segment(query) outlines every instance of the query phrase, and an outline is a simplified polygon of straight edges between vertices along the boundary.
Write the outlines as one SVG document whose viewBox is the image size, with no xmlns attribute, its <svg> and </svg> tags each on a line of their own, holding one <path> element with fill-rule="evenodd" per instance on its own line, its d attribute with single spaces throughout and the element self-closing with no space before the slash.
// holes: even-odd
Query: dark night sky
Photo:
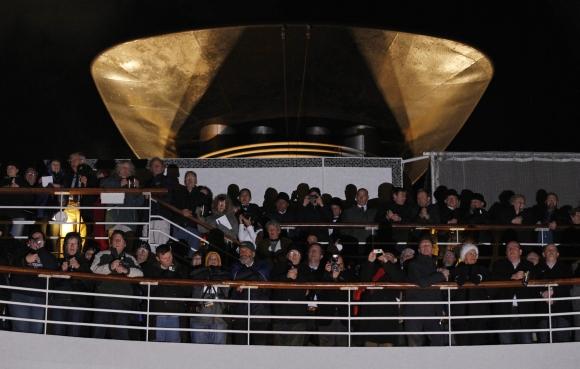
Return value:
<svg viewBox="0 0 580 369">
<path fill-rule="evenodd" d="M 471 1 L 439 2 L 400 1 L 393 5 L 386 1 L 352 1 L 320 7 L 302 1 L 236 2 L 212 1 L 125 1 L 63 0 L 46 1 L 2 0 L 0 7 L 0 53 L 2 104 L 0 119 L 4 133 L 0 158 L 45 158 L 64 155 L 81 149 L 91 157 L 128 157 L 132 155 L 102 103 L 89 72 L 91 60 L 101 51 L 118 43 L 140 37 L 211 26 L 275 23 L 343 24 L 375 27 L 440 36 L 464 42 L 480 49 L 492 59 L 496 74 L 478 106 L 448 150 L 453 151 L 578 151 L 577 137 L 569 133 L 580 120 L 578 101 L 580 97 L 580 1 L 508 2 Z"/>
</svg>

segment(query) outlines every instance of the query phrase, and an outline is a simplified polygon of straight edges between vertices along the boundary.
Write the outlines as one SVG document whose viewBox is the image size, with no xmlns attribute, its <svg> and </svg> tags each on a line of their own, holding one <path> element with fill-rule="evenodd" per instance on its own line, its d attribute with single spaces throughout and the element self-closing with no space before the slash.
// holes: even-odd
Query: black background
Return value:
<svg viewBox="0 0 580 369">
<path fill-rule="evenodd" d="M 246 2 L 156 1 L 110 1 L 64 0 L 44 1 L 2 0 L 0 7 L 0 87 L 2 91 L 0 120 L 3 133 L 1 159 L 64 157 L 73 151 L 82 150 L 90 157 L 108 158 L 133 156 L 114 124 L 99 96 L 90 74 L 90 63 L 99 52 L 118 43 L 140 37 L 190 29 L 229 25 L 284 23 L 339 24 L 367 26 L 433 35 L 461 41 L 480 49 L 493 60 L 495 75 L 488 89 L 468 121 L 449 147 L 448 151 L 578 151 L 574 129 L 579 122 L 580 74 L 580 1 L 509 2 L 471 1 L 422 2 L 412 1 L 357 1 L 326 3 L 291 1 Z"/>
</svg>

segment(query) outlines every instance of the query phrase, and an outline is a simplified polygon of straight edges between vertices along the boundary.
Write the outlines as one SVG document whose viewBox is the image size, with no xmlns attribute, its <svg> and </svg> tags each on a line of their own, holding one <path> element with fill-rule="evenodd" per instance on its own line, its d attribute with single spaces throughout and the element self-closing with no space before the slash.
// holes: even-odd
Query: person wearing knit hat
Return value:
<svg viewBox="0 0 580 369">
<path fill-rule="evenodd" d="M 472 244 L 464 244 L 461 249 L 460 254 L 460 258 L 462 262 L 465 262 L 465 258 L 468 252 L 473 252 L 475 253 L 475 259 L 477 260 L 479 253 L 478 247 Z"/>
</svg>

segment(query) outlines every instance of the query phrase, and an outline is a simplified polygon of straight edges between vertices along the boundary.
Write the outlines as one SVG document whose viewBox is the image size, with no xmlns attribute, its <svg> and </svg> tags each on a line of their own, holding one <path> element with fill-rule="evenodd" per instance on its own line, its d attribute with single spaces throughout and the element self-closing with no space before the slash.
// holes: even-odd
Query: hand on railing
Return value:
<svg viewBox="0 0 580 369">
<path fill-rule="evenodd" d="M 449 281 L 449 275 L 450 273 L 448 269 L 444 268 L 439 268 L 438 267 L 437 272 L 441 273 L 445 277 L 445 281 Z"/>
</svg>

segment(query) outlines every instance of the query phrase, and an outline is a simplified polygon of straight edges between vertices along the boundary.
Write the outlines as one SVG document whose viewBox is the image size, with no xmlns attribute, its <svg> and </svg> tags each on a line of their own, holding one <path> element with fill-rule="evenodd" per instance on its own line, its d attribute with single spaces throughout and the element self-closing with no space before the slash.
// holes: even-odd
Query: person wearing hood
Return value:
<svg viewBox="0 0 580 369">
<path fill-rule="evenodd" d="M 65 235 L 63 246 L 63 257 L 58 260 L 59 269 L 63 272 L 81 272 L 90 273 L 90 265 L 84 257 L 81 251 L 81 237 L 79 233 L 75 232 L 70 232 Z M 82 292 L 90 292 L 90 285 L 84 280 L 72 278 L 69 279 L 57 278 L 51 280 L 51 289 L 63 291 Z M 81 307 L 85 308 L 90 307 L 89 300 L 86 296 L 78 295 L 59 294 L 51 294 L 51 305 L 71 307 Z M 51 320 L 66 322 L 75 322 L 79 323 L 85 321 L 86 312 L 82 310 L 52 308 L 50 311 L 51 315 Z M 82 326 L 78 325 L 54 324 L 52 327 L 52 333 L 56 335 L 63 335 L 77 337 L 81 336 Z"/>
<path fill-rule="evenodd" d="M 203 314 L 211 314 L 218 315 L 223 314 L 227 308 L 227 303 L 210 301 L 216 299 L 227 299 L 230 290 L 226 287 L 218 287 L 212 284 L 206 285 L 197 285 L 193 287 L 192 297 L 199 299 L 209 299 L 205 301 L 196 301 L 191 304 L 191 310 L 196 313 Z M 198 317 L 191 317 L 190 322 L 190 328 L 201 330 L 191 332 L 191 343 L 214 344 L 226 344 L 226 333 L 222 332 L 216 332 L 200 331 L 205 329 L 218 330 L 223 330 L 227 329 L 227 324 L 223 317 L 215 317 L 202 316 Z M 193 270 L 190 275 L 191 279 L 197 281 L 201 280 L 209 282 L 207 283 L 217 282 L 229 279 L 229 273 L 223 269 L 220 254 L 214 251 L 209 251 L 206 256 L 204 265 Z"/>
<path fill-rule="evenodd" d="M 56 259 L 45 246 L 45 235 L 40 231 L 33 231 L 29 236 L 26 245 L 22 245 L 15 253 L 13 260 L 13 266 L 37 269 L 46 269 L 57 270 L 57 263 Z M 11 317 L 30 319 L 35 319 L 41 321 L 45 319 L 45 307 L 18 305 L 9 305 L 9 312 Z M 15 286 L 39 289 L 46 289 L 46 279 L 38 277 L 36 275 L 12 273 L 10 279 L 10 285 Z M 35 304 L 45 304 L 45 293 L 39 292 L 12 290 L 11 297 L 11 301 Z M 14 320 L 12 323 L 12 330 L 18 332 L 36 333 L 42 334 L 44 330 L 44 324 L 39 322 L 20 321 Z"/>
<path fill-rule="evenodd" d="M 93 261 L 95 256 L 100 250 L 98 246 L 95 244 L 87 241 L 86 239 L 83 249 L 82 253 L 84 257 L 89 264 L 89 266 L 91 265 Z"/>
<path fill-rule="evenodd" d="M 149 243 L 145 241 L 140 241 L 137 247 L 134 252 L 135 258 L 144 275 L 146 276 L 151 274 L 151 270 L 155 263 L 155 256 L 152 252 Z"/>
<path fill-rule="evenodd" d="M 126 236 L 124 232 L 120 230 L 114 230 L 110 237 L 110 248 L 100 252 L 96 255 L 91 266 L 92 272 L 96 274 L 120 276 L 125 276 L 129 278 L 142 277 L 143 273 L 136 260 L 133 256 L 125 252 L 127 244 Z M 123 295 L 134 295 L 135 291 L 134 286 L 130 283 L 111 281 L 102 281 L 97 284 L 96 293 Z M 131 299 L 100 297 L 95 297 L 94 302 L 94 307 L 100 309 L 130 310 L 135 308 L 135 300 Z M 114 313 L 99 311 L 94 313 L 94 322 L 97 324 L 111 324 L 125 326 L 129 324 L 129 314 L 123 313 Z M 129 333 L 127 329 L 115 329 L 99 326 L 94 328 L 93 333 L 93 338 L 105 338 L 107 331 L 110 331 L 111 338 L 129 340 Z"/>
</svg>

